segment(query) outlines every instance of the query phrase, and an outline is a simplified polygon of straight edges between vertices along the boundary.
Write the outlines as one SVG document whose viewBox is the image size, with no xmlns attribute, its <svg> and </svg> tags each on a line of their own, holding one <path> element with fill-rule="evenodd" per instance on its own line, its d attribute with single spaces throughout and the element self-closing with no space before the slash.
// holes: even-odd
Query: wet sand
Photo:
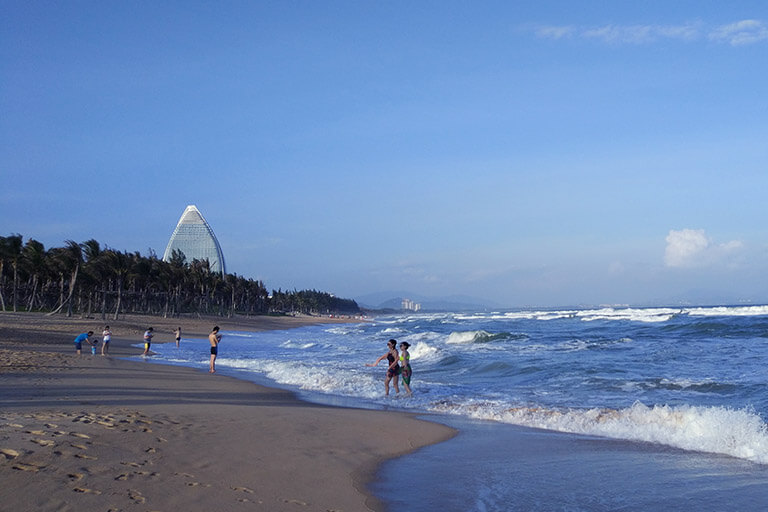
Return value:
<svg viewBox="0 0 768 512">
<path fill-rule="evenodd" d="M 76 320 L 32 314 L 0 314 L 0 500 L 4 508 L 11 510 L 68 511 L 99 510 L 107 511 L 242 510 L 285 511 L 384 511 L 384 504 L 368 493 L 367 485 L 381 462 L 452 437 L 455 430 L 400 413 L 319 406 L 298 400 L 292 393 L 194 369 L 123 360 L 119 355 L 138 355 L 142 331 L 151 324 L 156 332 L 155 341 L 173 341 L 173 329 L 180 324 L 184 335 L 205 337 L 214 322 L 226 330 L 254 331 L 303 325 L 331 319 L 270 317 L 228 320 L 220 319 L 168 320 L 133 316 L 121 321 Z M 82 356 L 75 356 L 72 340 L 79 333 L 91 329 L 99 335 L 105 322 L 112 327 L 111 357 L 93 356 L 84 348 Z"/>
</svg>

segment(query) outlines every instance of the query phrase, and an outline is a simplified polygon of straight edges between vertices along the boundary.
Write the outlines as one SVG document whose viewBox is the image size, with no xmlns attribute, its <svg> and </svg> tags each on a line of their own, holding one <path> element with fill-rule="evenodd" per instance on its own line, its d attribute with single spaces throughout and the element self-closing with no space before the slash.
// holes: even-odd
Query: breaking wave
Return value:
<svg viewBox="0 0 768 512">
<path fill-rule="evenodd" d="M 432 410 L 436 412 L 464 415 L 475 418 L 555 431 L 661 444 L 686 450 L 728 455 L 762 464 L 768 464 L 768 426 L 752 409 L 734 409 L 726 407 L 682 406 L 657 406 L 650 407 L 638 402 L 629 408 L 619 409 L 560 410 L 535 407 L 510 407 L 491 402 L 452 403 L 448 400 L 433 404 Z"/>
</svg>

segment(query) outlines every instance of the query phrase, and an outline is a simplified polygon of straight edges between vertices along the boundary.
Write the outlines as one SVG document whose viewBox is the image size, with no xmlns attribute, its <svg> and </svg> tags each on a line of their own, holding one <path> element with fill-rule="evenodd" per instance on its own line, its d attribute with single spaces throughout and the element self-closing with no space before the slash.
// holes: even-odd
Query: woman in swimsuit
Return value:
<svg viewBox="0 0 768 512">
<path fill-rule="evenodd" d="M 390 381 L 393 381 L 395 392 L 399 394 L 398 380 L 398 376 L 400 372 L 400 368 L 398 364 L 398 352 L 396 347 L 397 341 L 391 338 L 388 343 L 388 352 L 377 359 L 375 363 L 365 365 L 369 367 L 376 367 L 382 360 L 387 359 L 388 363 L 388 367 L 385 380 L 385 396 L 389 396 L 389 387 Z"/>
<path fill-rule="evenodd" d="M 403 384 L 408 396 L 412 395 L 410 384 L 412 374 L 412 370 L 409 362 L 410 356 L 408 349 L 411 345 L 407 342 L 400 342 L 400 355 L 399 357 Z"/>
</svg>

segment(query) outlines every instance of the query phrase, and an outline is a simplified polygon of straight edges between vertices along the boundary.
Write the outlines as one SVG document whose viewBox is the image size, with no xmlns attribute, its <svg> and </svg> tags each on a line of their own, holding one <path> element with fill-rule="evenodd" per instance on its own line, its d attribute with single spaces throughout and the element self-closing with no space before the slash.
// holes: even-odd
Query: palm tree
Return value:
<svg viewBox="0 0 768 512">
<path fill-rule="evenodd" d="M 71 240 L 66 240 L 66 247 L 57 250 L 54 258 L 60 270 L 62 298 L 57 308 L 47 315 L 52 315 L 60 312 L 64 305 L 67 304 L 67 316 L 72 317 L 72 298 L 75 288 L 79 271 L 83 261 L 83 252 L 81 246 L 77 243 Z M 67 272 L 70 276 L 69 291 L 66 299 L 63 300 L 64 276 Z"/>
<path fill-rule="evenodd" d="M 122 294 L 125 280 L 131 269 L 131 259 L 128 253 L 111 250 L 107 250 L 104 255 L 110 271 L 116 278 L 117 301 L 113 319 L 118 320 L 122 304 Z"/>
<path fill-rule="evenodd" d="M 5 313 L 6 309 L 5 300 L 3 295 L 4 281 L 4 276 L 3 272 L 4 268 L 4 264 L 6 259 L 6 255 L 8 251 L 6 247 L 8 243 L 6 237 L 0 237 L 0 306 Z"/>
<path fill-rule="evenodd" d="M 29 276 L 31 287 L 31 291 L 29 294 L 27 305 L 27 310 L 31 311 L 34 306 L 40 278 L 46 271 L 46 252 L 43 244 L 38 241 L 30 238 L 25 245 L 22 254 L 21 266 Z"/>
</svg>

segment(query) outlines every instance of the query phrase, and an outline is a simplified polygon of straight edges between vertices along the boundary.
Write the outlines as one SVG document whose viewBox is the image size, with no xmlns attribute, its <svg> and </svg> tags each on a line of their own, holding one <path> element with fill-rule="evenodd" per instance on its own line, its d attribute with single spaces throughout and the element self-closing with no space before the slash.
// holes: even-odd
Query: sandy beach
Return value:
<svg viewBox="0 0 768 512">
<path fill-rule="evenodd" d="M 3 482 L 0 498 L 2 509 L 52 511 L 163 511 L 182 510 L 343 511 L 384 510 L 384 506 L 365 487 L 381 462 L 454 436 L 453 429 L 400 413 L 327 407 L 300 401 L 292 393 L 194 369 L 124 360 L 119 356 L 138 355 L 142 331 L 151 325 L 156 330 L 155 342 L 173 342 L 173 329 L 181 324 L 184 336 L 204 337 L 215 322 L 225 330 L 260 331 L 342 320 L 312 318 L 260 317 L 229 319 L 172 319 L 129 317 L 117 321 L 0 313 L 0 476 Z M 91 329 L 99 335 L 105 322 L 114 332 L 110 357 L 75 354 L 72 341 L 77 334 Z"/>
</svg>

